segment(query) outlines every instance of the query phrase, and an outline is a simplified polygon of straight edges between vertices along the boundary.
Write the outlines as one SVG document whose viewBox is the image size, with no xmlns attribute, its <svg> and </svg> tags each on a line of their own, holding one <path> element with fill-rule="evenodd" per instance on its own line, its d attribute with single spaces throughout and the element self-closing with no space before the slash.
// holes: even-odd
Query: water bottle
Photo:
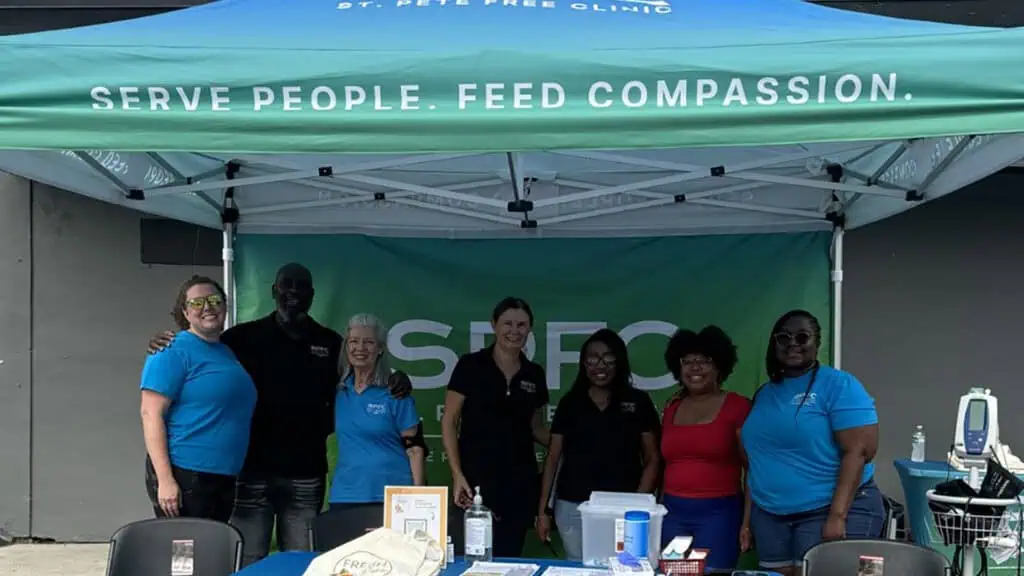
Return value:
<svg viewBox="0 0 1024 576">
<path fill-rule="evenodd" d="M 464 532 L 465 544 L 464 556 L 467 563 L 471 566 L 474 561 L 491 561 L 493 548 L 492 540 L 493 530 L 493 517 L 491 511 L 483 505 L 480 487 L 476 487 L 472 505 L 465 513 L 465 528 Z"/>
<path fill-rule="evenodd" d="M 447 536 L 446 555 L 446 565 L 450 565 L 454 563 L 455 553 L 455 549 L 453 541 L 451 535 Z"/>
<path fill-rule="evenodd" d="M 912 438 L 912 446 L 911 461 L 916 462 L 921 462 L 925 461 L 926 451 L 926 437 L 922 425 L 917 425 Z"/>
</svg>

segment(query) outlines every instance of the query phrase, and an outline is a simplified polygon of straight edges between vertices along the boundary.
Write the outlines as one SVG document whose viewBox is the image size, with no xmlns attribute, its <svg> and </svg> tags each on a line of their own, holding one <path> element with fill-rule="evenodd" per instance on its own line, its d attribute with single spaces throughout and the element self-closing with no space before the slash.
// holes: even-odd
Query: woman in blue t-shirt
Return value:
<svg viewBox="0 0 1024 576">
<path fill-rule="evenodd" d="M 818 320 L 808 312 L 799 310 L 782 315 L 773 328 L 765 362 L 770 380 L 755 393 L 752 409 L 741 431 L 742 446 L 749 464 L 747 502 L 740 542 L 746 550 L 754 539 L 761 567 L 791 576 L 800 574 L 804 553 L 819 542 L 847 538 L 878 538 L 881 533 L 884 516 L 882 496 L 874 481 L 874 459 L 878 444 L 878 420 L 874 401 L 859 381 L 849 373 L 819 364 L 817 358 L 822 336 Z"/>
<path fill-rule="evenodd" d="M 386 346 L 387 330 L 377 318 L 368 314 L 359 314 L 350 319 L 345 336 L 345 351 L 341 358 L 341 379 L 335 403 L 335 431 L 338 450 L 338 459 L 334 470 L 328 499 L 332 513 L 357 508 L 378 510 L 383 519 L 384 486 L 388 485 L 407 486 L 425 484 L 425 450 L 415 440 L 420 420 L 412 397 L 394 398 L 389 391 L 388 382 L 391 373 Z M 377 516 L 372 510 L 360 517 Z"/>
<path fill-rule="evenodd" d="M 250 425 L 256 399 L 254 383 L 229 348 L 219 341 L 225 322 L 226 298 L 218 282 L 205 277 L 193 276 L 180 288 L 172 314 L 181 331 L 166 350 L 147 356 L 141 378 L 141 413 L 146 451 L 146 487 L 157 517 L 201 517 L 227 522 L 233 509 L 235 478 L 241 469 L 248 448 Z"/>
</svg>

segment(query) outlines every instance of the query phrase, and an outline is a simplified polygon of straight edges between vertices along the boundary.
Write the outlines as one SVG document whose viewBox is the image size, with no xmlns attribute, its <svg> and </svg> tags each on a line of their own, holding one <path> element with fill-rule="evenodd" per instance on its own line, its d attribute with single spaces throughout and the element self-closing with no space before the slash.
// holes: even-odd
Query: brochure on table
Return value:
<svg viewBox="0 0 1024 576">
<path fill-rule="evenodd" d="M 448 520 L 448 486 L 385 486 L 384 527 L 409 535 L 419 529 L 432 537 L 447 554 Z"/>
</svg>

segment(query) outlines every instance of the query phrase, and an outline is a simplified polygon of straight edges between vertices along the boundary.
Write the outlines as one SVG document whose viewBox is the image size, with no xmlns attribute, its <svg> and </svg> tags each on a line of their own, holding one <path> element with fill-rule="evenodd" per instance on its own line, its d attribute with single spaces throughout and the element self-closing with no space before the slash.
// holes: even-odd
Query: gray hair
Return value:
<svg viewBox="0 0 1024 576">
<path fill-rule="evenodd" d="M 353 368 L 349 365 L 348 358 L 347 339 L 352 328 L 363 327 L 372 329 L 377 345 L 379 354 L 375 361 L 374 369 L 368 386 L 387 387 L 391 372 L 387 344 L 388 330 L 386 325 L 373 314 L 361 313 L 351 317 L 348 321 L 344 336 L 346 342 L 339 357 L 339 372 L 341 376 L 339 387 L 344 385 L 345 380 L 353 373 Z"/>
</svg>

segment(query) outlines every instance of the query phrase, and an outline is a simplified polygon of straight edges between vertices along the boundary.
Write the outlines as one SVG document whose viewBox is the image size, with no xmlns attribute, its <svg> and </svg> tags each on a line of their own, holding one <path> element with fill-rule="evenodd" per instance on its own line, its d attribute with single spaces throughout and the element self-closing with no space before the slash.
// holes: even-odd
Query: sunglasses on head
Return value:
<svg viewBox="0 0 1024 576">
<path fill-rule="evenodd" d="M 203 310 L 207 305 L 212 308 L 219 308 L 224 302 L 224 298 L 218 294 L 210 294 L 210 295 L 188 299 L 185 302 L 186 307 L 196 310 Z"/>
<path fill-rule="evenodd" d="M 780 332 L 773 335 L 773 338 L 777 345 L 782 346 L 791 346 L 789 345 L 803 346 L 813 341 L 814 335 L 808 332 L 798 332 L 794 333 Z"/>
<path fill-rule="evenodd" d="M 585 360 L 586 366 L 595 367 L 603 363 L 606 366 L 614 366 L 616 363 L 616 357 L 612 354 L 606 354 L 602 355 L 591 355 L 586 357 Z"/>
</svg>

